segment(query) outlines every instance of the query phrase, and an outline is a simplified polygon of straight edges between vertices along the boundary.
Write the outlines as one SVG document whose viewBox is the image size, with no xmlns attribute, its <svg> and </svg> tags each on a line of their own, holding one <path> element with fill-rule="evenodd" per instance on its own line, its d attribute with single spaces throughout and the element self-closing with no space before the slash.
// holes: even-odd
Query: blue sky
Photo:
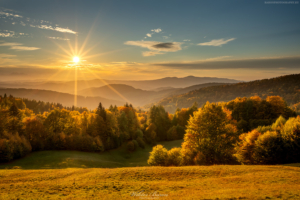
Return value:
<svg viewBox="0 0 300 200">
<path fill-rule="evenodd" d="M 31 80 L 36 79 L 71 80 L 76 67 L 80 79 L 104 78 L 109 79 L 151 79 L 172 76 L 182 77 L 187 75 L 232 78 L 242 80 L 250 80 L 273 77 L 293 73 L 300 73 L 300 21 L 299 2 L 283 1 L 222 1 L 192 1 L 118 0 L 103 1 L 93 0 L 80 1 L 76 0 L 43 1 L 39 0 L 0 0 L 0 71 L 2 80 Z M 76 64 L 72 61 L 74 56 L 79 56 L 80 62 Z"/>
</svg>

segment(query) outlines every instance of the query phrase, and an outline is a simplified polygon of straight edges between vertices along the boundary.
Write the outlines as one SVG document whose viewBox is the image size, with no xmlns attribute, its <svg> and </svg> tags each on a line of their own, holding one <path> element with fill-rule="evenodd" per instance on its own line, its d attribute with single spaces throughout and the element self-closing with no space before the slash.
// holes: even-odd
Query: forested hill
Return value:
<svg viewBox="0 0 300 200">
<path fill-rule="evenodd" d="M 245 82 L 227 85 L 223 85 L 201 88 L 197 90 L 192 91 L 185 94 L 171 96 L 163 99 L 156 104 L 163 105 L 168 112 L 174 113 L 177 108 L 184 108 L 191 107 L 195 101 L 201 107 L 206 101 L 212 102 L 229 101 L 234 99 L 237 97 L 248 97 L 256 95 L 264 98 L 267 96 L 274 96 L 278 95 L 284 98 L 288 105 L 293 104 L 300 102 L 300 74 L 293 74 L 269 79 L 257 80 L 258 81 Z"/>
<path fill-rule="evenodd" d="M 72 107 L 74 104 L 74 95 L 70 94 L 46 90 L 30 89 L 22 89 L 0 88 L 0 95 L 2 95 L 2 97 L 5 93 L 7 96 L 11 95 L 22 98 L 26 98 L 32 100 L 48 102 L 53 103 L 59 103 L 65 105 L 63 106 Z M 123 102 L 117 100 L 113 100 L 101 97 L 89 97 L 77 96 L 77 106 L 80 107 L 85 107 L 89 109 L 94 109 L 98 106 L 99 102 L 101 102 L 103 106 L 108 107 L 111 105 L 115 105 L 119 106 L 124 105 L 125 101 Z"/>
</svg>

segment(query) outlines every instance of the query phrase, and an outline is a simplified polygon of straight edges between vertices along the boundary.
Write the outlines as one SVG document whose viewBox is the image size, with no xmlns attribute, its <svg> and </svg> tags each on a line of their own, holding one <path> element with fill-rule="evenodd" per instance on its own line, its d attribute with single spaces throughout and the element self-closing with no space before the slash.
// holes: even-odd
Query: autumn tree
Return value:
<svg viewBox="0 0 300 200">
<path fill-rule="evenodd" d="M 195 112 L 193 117 L 191 117 L 188 123 L 186 132 L 182 146 L 183 157 L 188 156 L 186 157 L 190 157 L 190 161 L 194 160 L 197 155 L 202 154 L 202 159 L 205 160 L 205 164 L 219 164 L 232 163 L 234 160 L 232 155 L 235 143 L 238 137 L 236 127 L 232 125 L 228 118 L 227 114 L 223 111 L 222 106 L 212 103 L 207 102 L 202 108 Z"/>
</svg>

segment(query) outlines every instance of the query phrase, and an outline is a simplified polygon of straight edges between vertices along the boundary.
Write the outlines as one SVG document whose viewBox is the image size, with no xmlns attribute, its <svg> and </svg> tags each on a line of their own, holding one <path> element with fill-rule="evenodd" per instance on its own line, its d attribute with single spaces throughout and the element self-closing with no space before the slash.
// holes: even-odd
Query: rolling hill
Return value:
<svg viewBox="0 0 300 200">
<path fill-rule="evenodd" d="M 122 84 L 113 84 L 107 85 L 100 87 L 95 87 L 82 90 L 78 92 L 79 95 L 86 96 L 99 96 L 120 101 L 125 101 L 130 103 L 136 106 L 142 106 L 156 102 L 167 96 L 178 94 L 183 94 L 190 91 L 204 87 L 207 87 L 217 85 L 222 85 L 227 83 L 208 83 L 204 84 L 194 85 L 189 87 L 183 88 L 168 88 L 170 87 L 158 88 L 151 91 L 147 90 L 137 89 L 131 86 Z"/>
<path fill-rule="evenodd" d="M 176 108 L 183 108 L 190 107 L 196 101 L 200 107 L 201 106 L 208 101 L 212 102 L 230 101 L 238 97 L 248 97 L 252 96 L 257 95 L 263 98 L 270 96 L 278 95 L 284 98 L 289 105 L 294 104 L 300 102 L 300 74 L 293 74 L 274 78 L 240 83 L 214 86 L 201 88 L 197 90 L 191 91 L 185 94 L 178 95 L 174 95 L 163 99 L 156 104 L 164 106 L 166 110 L 172 113 L 175 112 Z"/>
<path fill-rule="evenodd" d="M 74 95 L 70 94 L 46 90 L 30 89 L 15 89 L 7 88 L 5 89 L 1 88 L 0 91 L 0 95 L 5 95 L 3 94 L 12 95 L 16 97 L 32 99 L 39 101 L 58 103 L 60 103 L 64 105 L 69 107 L 74 105 Z M 123 101 L 113 100 L 101 97 L 89 97 L 77 96 L 77 106 L 80 107 L 86 107 L 89 109 L 94 109 L 98 106 L 99 102 L 101 102 L 103 106 L 108 108 L 111 105 L 115 105 L 120 106 L 125 104 L 125 101 Z"/>
<path fill-rule="evenodd" d="M 162 88 L 162 90 L 166 89 L 170 89 L 170 87 L 177 88 L 183 88 L 188 87 L 194 85 L 214 82 L 219 83 L 234 83 L 241 82 L 236 80 L 223 78 L 209 77 L 199 77 L 190 76 L 181 78 L 175 77 L 168 77 L 160 79 L 150 80 L 107 80 L 103 79 L 85 80 L 77 80 L 77 86 L 78 90 L 82 90 L 94 87 L 99 87 L 111 84 L 124 84 L 138 89 L 147 90 L 154 90 L 158 88 Z M 45 82 L 37 81 L 23 81 L 21 82 L 0 82 L 0 87 L 7 88 L 18 88 L 37 89 L 50 90 L 67 93 L 74 94 L 74 81 L 49 81 Z"/>
</svg>

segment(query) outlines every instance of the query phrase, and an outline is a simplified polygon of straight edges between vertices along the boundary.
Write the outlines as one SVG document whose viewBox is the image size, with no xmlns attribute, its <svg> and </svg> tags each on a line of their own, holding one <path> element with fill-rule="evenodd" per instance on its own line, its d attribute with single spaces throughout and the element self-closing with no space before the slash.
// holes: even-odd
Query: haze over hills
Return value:
<svg viewBox="0 0 300 200">
<path fill-rule="evenodd" d="M 123 84 L 131 86 L 138 89 L 147 90 L 154 90 L 158 88 L 183 88 L 199 84 L 216 82 L 214 83 L 236 83 L 241 81 L 231 79 L 211 77 L 200 77 L 188 76 L 182 78 L 172 77 L 168 77 L 160 79 L 150 80 L 107 80 L 103 79 L 85 80 L 77 80 L 77 89 L 78 91 L 92 87 L 99 87 L 110 84 Z M 20 88 L 37 89 L 50 90 L 67 93 L 74 94 L 74 81 L 69 81 L 65 82 L 61 81 L 38 82 L 22 81 L 24 82 L 0 82 L 0 87 L 7 88 Z"/>
<path fill-rule="evenodd" d="M 201 106 L 208 101 L 213 102 L 229 101 L 239 97 L 248 97 L 257 95 L 265 99 L 267 96 L 274 96 L 278 95 L 284 98 L 284 99 L 289 105 L 294 104 L 300 102 L 300 74 L 296 74 L 292 75 L 289 75 L 273 78 L 241 83 L 222 85 L 217 86 L 205 87 L 192 91 L 182 95 L 175 95 L 165 98 L 155 104 L 164 106 L 166 110 L 172 113 L 178 108 L 184 108 L 191 107 L 194 102 L 198 102 L 198 106 Z"/>
<path fill-rule="evenodd" d="M 110 99 L 129 102 L 135 106 L 141 106 L 158 101 L 163 98 L 171 95 L 178 94 L 183 94 L 190 91 L 204 87 L 210 87 L 208 86 L 227 84 L 225 83 L 208 83 L 206 84 L 201 84 L 192 86 L 185 88 L 180 88 L 162 87 L 151 91 L 139 89 L 134 88 L 134 87 L 122 84 L 112 84 L 104 86 L 85 89 L 78 92 L 79 95 L 86 96 L 101 96 Z"/>
<path fill-rule="evenodd" d="M 12 89 L 10 88 L 6 89 L 0 88 L 0 95 L 4 95 L 5 94 L 9 96 L 10 94 L 16 97 L 25 98 L 27 98 L 33 100 L 56 103 L 60 103 L 64 106 L 70 107 L 74 105 L 74 95 L 70 94 L 46 90 L 30 89 Z M 77 96 L 77 106 L 80 107 L 86 107 L 89 109 L 95 109 L 99 104 L 99 102 L 101 102 L 103 106 L 107 108 L 111 105 L 115 105 L 120 106 L 125 104 L 127 102 L 123 101 L 113 100 L 101 97 L 89 97 Z"/>
</svg>

